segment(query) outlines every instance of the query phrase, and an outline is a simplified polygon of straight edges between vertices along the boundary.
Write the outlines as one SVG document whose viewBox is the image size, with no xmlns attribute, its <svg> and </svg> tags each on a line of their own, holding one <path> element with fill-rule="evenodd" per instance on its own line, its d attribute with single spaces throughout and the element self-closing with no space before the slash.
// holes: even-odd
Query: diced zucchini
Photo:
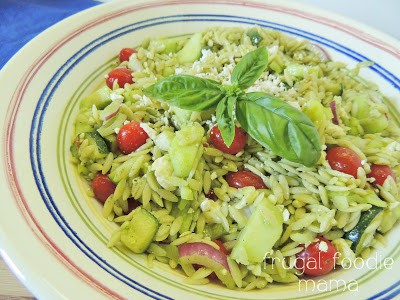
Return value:
<svg viewBox="0 0 400 300">
<path fill-rule="evenodd" d="M 208 236 L 212 239 L 218 239 L 223 235 L 227 233 L 227 232 L 223 226 L 223 225 L 219 223 L 214 223 L 216 224 L 211 224 L 207 226 L 205 230 L 207 235 Z"/>
<path fill-rule="evenodd" d="M 96 145 L 99 153 L 102 154 L 108 154 L 109 152 L 107 145 L 102 137 L 96 132 L 87 132 L 89 133 L 85 133 L 84 138 L 89 140 L 89 144 L 91 144 Z"/>
<path fill-rule="evenodd" d="M 316 100 L 310 100 L 305 104 L 303 108 L 303 112 L 307 115 L 318 129 L 320 129 L 323 124 L 324 124 L 325 118 L 324 106 L 318 101 Z"/>
<path fill-rule="evenodd" d="M 381 233 L 385 233 L 392 229 L 393 227 L 400 218 L 400 205 L 398 205 L 398 206 L 392 209 L 385 209 L 383 213 L 382 221 L 378 229 Z"/>
<path fill-rule="evenodd" d="M 204 135 L 204 128 L 196 123 L 192 125 L 185 125 L 181 130 L 176 132 L 174 138 L 171 143 L 169 150 L 170 159 L 173 166 L 175 175 L 182 178 L 186 178 L 190 173 L 192 169 L 195 162 L 195 159 L 199 150 L 202 145 L 201 141 Z"/>
<path fill-rule="evenodd" d="M 177 53 L 177 58 L 180 64 L 188 63 L 192 63 L 198 59 L 199 59 L 201 55 L 202 43 L 202 37 L 201 33 L 195 33 L 189 40 L 181 50 Z"/>
<path fill-rule="evenodd" d="M 158 52 L 164 54 L 175 53 L 182 49 L 184 43 L 187 39 L 187 37 L 173 37 L 169 38 L 161 38 L 154 40 L 152 40 L 148 48 L 152 48 L 158 50 L 158 49 L 162 49 L 162 50 Z"/>
<path fill-rule="evenodd" d="M 128 248 L 135 253 L 141 253 L 145 252 L 151 243 L 159 228 L 159 223 L 156 217 L 148 211 L 142 207 L 138 207 L 134 212 L 131 220 L 128 225 L 121 229 L 121 242 Z"/>
<path fill-rule="evenodd" d="M 364 93 L 360 93 L 355 96 L 355 97 L 351 99 L 352 102 L 351 115 L 360 120 L 368 117 L 371 108 L 369 103 L 369 99 L 368 95 Z"/>
<path fill-rule="evenodd" d="M 91 117 L 92 113 L 90 109 L 87 109 L 80 112 L 75 120 L 75 128 L 74 126 L 75 131 L 75 135 L 78 135 L 79 133 L 92 132 L 96 130 L 97 125 L 89 122 L 89 120 Z"/>
<path fill-rule="evenodd" d="M 250 29 L 247 33 L 248 38 L 249 37 L 253 45 L 257 46 L 262 40 L 263 39 L 259 33 L 257 29 L 253 28 L 254 29 Z"/>
<path fill-rule="evenodd" d="M 317 72 L 318 72 L 318 67 L 311 66 L 307 66 L 302 64 L 288 64 L 285 69 L 285 73 L 287 73 L 291 76 L 295 78 L 300 79 L 304 78 L 307 74 L 311 74 Z"/>
<path fill-rule="evenodd" d="M 117 142 L 116 135 L 113 134 L 103 137 L 104 140 L 109 150 L 109 151 L 114 153 L 118 150 L 118 146 Z"/>
<path fill-rule="evenodd" d="M 79 138 L 76 138 L 72 144 L 70 148 L 70 151 L 73 157 L 78 158 L 79 158 Z"/>
<path fill-rule="evenodd" d="M 232 250 L 231 257 L 233 259 L 240 263 L 245 264 L 259 263 L 263 261 L 265 257 L 282 235 L 283 227 L 283 215 L 281 210 L 275 206 L 265 197 L 254 209 L 246 225 L 239 234 L 237 241 Z"/>
<path fill-rule="evenodd" d="M 339 96 L 342 95 L 344 87 L 343 84 L 335 82 L 327 82 L 326 81 L 325 86 L 326 91 L 333 92 L 331 93 L 335 96 Z"/>
<path fill-rule="evenodd" d="M 373 223 L 375 218 L 378 218 L 379 213 L 384 209 L 381 207 L 372 206 L 369 210 L 362 213 L 359 221 L 355 227 L 351 230 L 345 234 L 345 238 L 351 241 L 352 243 L 351 247 L 353 251 L 355 251 L 356 256 L 360 254 L 365 247 L 368 247 L 368 241 L 370 242 L 372 238 L 376 231 L 376 227 L 374 230 L 367 230 L 369 226 Z"/>
<path fill-rule="evenodd" d="M 181 186 L 183 187 L 180 187 L 181 198 L 184 200 L 192 200 L 194 199 L 193 190 L 186 186 Z"/>
<path fill-rule="evenodd" d="M 111 96 L 112 90 L 107 86 L 105 85 L 100 88 L 88 96 L 82 99 L 80 103 L 80 108 L 91 108 L 94 104 L 97 108 L 98 109 L 102 109 L 108 105 L 111 101 L 110 94 Z"/>
<path fill-rule="evenodd" d="M 389 123 L 386 116 L 377 109 L 375 104 L 371 102 L 370 97 L 367 93 L 351 93 L 349 92 L 344 94 L 345 98 L 352 102 L 351 111 L 352 117 L 348 125 L 351 129 L 349 133 L 353 135 L 358 135 L 361 127 L 363 132 L 367 134 L 379 133 L 383 131 L 388 127 Z"/>
<path fill-rule="evenodd" d="M 360 120 L 360 124 L 366 133 L 371 133 L 369 134 L 377 133 L 381 132 L 387 128 L 389 124 L 388 120 L 385 115 L 381 115 L 376 117 L 370 117 L 363 119 Z"/>
<path fill-rule="evenodd" d="M 71 153 L 74 157 L 79 158 L 79 149 L 80 145 L 84 139 L 88 140 L 90 145 L 95 145 L 97 148 L 98 153 L 103 154 L 108 154 L 109 152 L 107 145 L 102 137 L 96 132 L 86 132 L 86 133 L 82 133 L 77 136 L 70 148 Z"/>
<path fill-rule="evenodd" d="M 161 150 L 164 151 L 168 151 L 169 149 L 173 139 L 174 139 L 175 135 L 172 131 L 166 130 L 164 131 L 163 131 L 159 134 L 156 137 L 154 141 L 155 145 Z"/>
<path fill-rule="evenodd" d="M 275 60 L 270 62 L 268 67 L 273 71 L 279 74 L 283 72 L 284 66 L 280 64 L 276 61 Z"/>
</svg>

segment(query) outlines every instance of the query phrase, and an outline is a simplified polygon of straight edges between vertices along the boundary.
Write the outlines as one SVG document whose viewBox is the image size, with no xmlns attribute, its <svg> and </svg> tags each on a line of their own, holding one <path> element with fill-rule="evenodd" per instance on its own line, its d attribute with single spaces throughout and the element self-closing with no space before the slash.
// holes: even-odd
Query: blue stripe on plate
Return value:
<svg viewBox="0 0 400 300">
<path fill-rule="evenodd" d="M 388 299 L 392 299 L 397 295 L 400 293 L 400 289 L 398 289 L 391 294 L 387 295 L 386 294 L 395 289 L 395 288 L 400 286 L 400 281 L 398 281 L 392 285 L 384 290 L 366 299 L 367 300 L 372 300 L 381 299 L 379 300 Z M 379 298 L 382 296 L 384 296 L 384 298 Z"/>
<path fill-rule="evenodd" d="M 64 63 L 57 71 L 51 79 L 44 90 L 35 109 L 30 132 L 30 152 L 31 166 L 34 173 L 36 183 L 40 193 L 47 208 L 54 219 L 65 234 L 87 257 L 108 273 L 132 288 L 155 299 L 173 299 L 168 296 L 162 294 L 134 280 L 111 265 L 85 243 L 68 223 L 58 208 L 47 184 L 44 172 L 42 167 L 41 146 L 41 135 L 43 127 L 44 118 L 49 104 L 53 99 L 53 95 L 69 72 L 86 56 L 99 47 L 123 35 L 147 28 L 164 24 L 191 22 L 216 22 L 235 23 L 255 25 L 274 29 L 302 37 L 312 41 L 320 43 L 358 62 L 371 59 L 338 43 L 320 36 L 292 27 L 263 20 L 226 15 L 218 15 L 208 14 L 206 15 L 174 15 L 166 17 L 156 18 L 130 24 L 108 33 L 94 40 L 90 43 L 83 47 Z M 390 72 L 378 64 L 369 68 L 399 90 L 400 80 Z M 393 289 L 387 289 L 387 293 Z"/>
</svg>

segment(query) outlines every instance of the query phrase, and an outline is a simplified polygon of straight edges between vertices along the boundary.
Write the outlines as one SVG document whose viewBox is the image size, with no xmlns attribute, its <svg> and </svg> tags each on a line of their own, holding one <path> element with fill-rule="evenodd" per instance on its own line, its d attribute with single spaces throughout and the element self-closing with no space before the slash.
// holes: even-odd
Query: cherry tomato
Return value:
<svg viewBox="0 0 400 300">
<path fill-rule="evenodd" d="M 110 72 L 109 73 L 107 78 L 106 81 L 107 86 L 111 89 L 113 89 L 113 85 L 115 80 L 117 80 L 118 86 L 122 88 L 123 88 L 126 83 L 130 84 L 133 83 L 132 71 L 126 68 L 124 68 L 120 67 L 115 69 Z"/>
<path fill-rule="evenodd" d="M 351 175 L 357 178 L 357 171 L 359 167 L 362 167 L 362 162 L 360 158 L 353 150 L 343 147 L 333 147 L 327 151 L 326 159 L 327 159 L 332 169 Z"/>
<path fill-rule="evenodd" d="M 225 153 L 233 154 L 233 155 L 238 153 L 239 152 L 244 149 L 246 142 L 246 134 L 243 129 L 236 126 L 235 127 L 235 134 L 234 139 L 230 147 L 227 147 L 222 138 L 221 132 L 220 131 L 217 125 L 216 125 L 211 129 L 210 134 L 210 140 L 214 147 L 224 152 Z"/>
<path fill-rule="evenodd" d="M 118 133 L 117 138 L 117 143 L 119 148 L 122 153 L 127 154 L 131 153 L 144 144 L 149 137 L 147 133 L 140 127 L 140 123 L 133 121 L 121 127 Z"/>
<path fill-rule="evenodd" d="M 301 271 L 306 275 L 317 276 L 326 274 L 333 270 L 335 266 L 336 254 L 337 253 L 336 249 L 331 242 L 322 237 L 318 237 L 318 241 L 312 243 L 306 248 L 301 252 L 296 255 L 296 268 Z"/>
<path fill-rule="evenodd" d="M 121 62 L 125 61 L 129 61 L 130 56 L 135 53 L 137 53 L 137 51 L 135 49 L 131 48 L 124 48 L 120 50 L 119 57 L 119 61 Z"/>
<path fill-rule="evenodd" d="M 108 177 L 106 174 L 101 174 L 96 175 L 92 182 L 92 188 L 96 198 L 97 199 L 103 203 L 105 202 L 110 195 L 114 193 L 116 186 Z"/>
<path fill-rule="evenodd" d="M 375 179 L 374 183 L 379 185 L 383 185 L 388 176 L 392 176 L 393 179 L 396 180 L 396 178 L 392 170 L 389 166 L 385 165 L 372 164 L 370 168 L 371 168 L 371 171 L 368 175 L 368 177 L 376 178 Z"/>
<path fill-rule="evenodd" d="M 225 178 L 229 186 L 236 188 L 242 188 L 248 186 L 252 186 L 256 188 L 257 189 L 265 189 L 267 188 L 262 179 L 257 175 L 251 172 L 246 170 L 241 170 L 243 171 L 232 172 L 228 173 Z"/>
<path fill-rule="evenodd" d="M 226 249 L 226 248 L 222 242 L 218 240 L 211 240 L 219 246 L 219 251 L 227 255 L 231 254 L 230 253 L 230 251 Z"/>
</svg>

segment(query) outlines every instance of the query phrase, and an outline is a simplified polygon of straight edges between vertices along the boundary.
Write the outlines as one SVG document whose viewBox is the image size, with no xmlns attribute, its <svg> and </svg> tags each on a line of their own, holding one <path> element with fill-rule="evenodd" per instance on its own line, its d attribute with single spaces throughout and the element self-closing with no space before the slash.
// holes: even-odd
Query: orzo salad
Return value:
<svg viewBox="0 0 400 300">
<path fill-rule="evenodd" d="M 363 62 L 351 67 L 331 59 L 328 53 L 316 44 L 269 29 L 254 27 L 215 27 L 187 36 L 150 38 L 135 48 L 122 48 L 112 70 L 107 74 L 99 89 L 81 100 L 78 114 L 75 120 L 71 152 L 78 174 L 91 185 L 89 194 L 101 203 L 103 217 L 119 226 L 110 238 L 108 246 L 122 248 L 133 253 L 146 253 L 149 268 L 158 260 L 186 275 L 184 282 L 190 284 L 207 284 L 212 281 L 233 289 L 261 289 L 274 282 L 285 283 L 297 282 L 303 276 L 318 276 L 326 274 L 360 257 L 367 258 L 371 252 L 385 244 L 385 234 L 393 228 L 400 217 L 399 195 L 400 177 L 400 130 L 385 102 L 385 97 L 375 84 L 360 77 L 360 69 L 371 66 L 371 62 Z"/>
</svg>

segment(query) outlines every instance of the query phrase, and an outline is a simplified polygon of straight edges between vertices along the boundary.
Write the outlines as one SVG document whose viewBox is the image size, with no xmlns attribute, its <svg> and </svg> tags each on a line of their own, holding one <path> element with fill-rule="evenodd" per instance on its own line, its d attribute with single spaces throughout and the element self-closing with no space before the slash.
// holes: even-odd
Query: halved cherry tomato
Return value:
<svg viewBox="0 0 400 300">
<path fill-rule="evenodd" d="M 149 137 L 147 133 L 140 126 L 140 122 L 133 121 L 121 127 L 118 133 L 117 138 L 117 143 L 119 148 L 122 153 L 127 154 L 131 153 L 144 144 Z"/>
<path fill-rule="evenodd" d="M 392 176 L 393 179 L 396 180 L 396 178 L 392 170 L 389 166 L 386 165 L 372 164 L 370 168 L 371 168 L 371 172 L 368 175 L 368 177 L 376 178 L 375 179 L 374 183 L 379 185 L 383 185 L 388 176 Z"/>
<path fill-rule="evenodd" d="M 342 147 L 333 147 L 327 151 L 326 159 L 327 159 L 332 169 L 351 175 L 357 178 L 357 171 L 359 167 L 362 167 L 362 161 L 360 157 L 352 150 L 348 148 Z"/>
<path fill-rule="evenodd" d="M 251 172 L 246 170 L 241 170 L 243 171 L 232 172 L 228 173 L 225 177 L 225 181 L 226 180 L 229 186 L 236 188 L 242 188 L 248 186 L 252 186 L 256 188 L 257 189 L 265 189 L 267 188 L 262 179 L 262 178 L 255 174 Z"/>
<path fill-rule="evenodd" d="M 231 254 L 230 253 L 230 251 L 226 249 L 226 248 L 222 242 L 218 240 L 211 240 L 219 246 L 219 251 L 227 255 Z"/>
<path fill-rule="evenodd" d="M 126 68 L 121 67 L 113 70 L 109 72 L 106 82 L 107 86 L 111 89 L 113 89 L 114 81 L 117 80 L 118 86 L 122 88 L 123 88 L 126 83 L 130 84 L 133 83 L 132 71 Z"/>
<path fill-rule="evenodd" d="M 119 57 L 119 61 L 121 62 L 125 61 L 129 61 L 130 56 L 135 53 L 137 53 L 137 51 L 135 49 L 131 48 L 124 48 L 120 50 Z"/>
<path fill-rule="evenodd" d="M 336 249 L 332 243 L 323 237 L 319 237 L 317 241 L 312 243 L 306 248 L 301 252 L 296 255 L 296 268 L 301 271 L 306 275 L 317 276 L 326 274 L 333 270 L 335 266 L 336 255 L 337 253 Z"/>
<path fill-rule="evenodd" d="M 101 174 L 96 175 L 92 182 L 92 188 L 96 198 L 97 199 L 103 203 L 105 202 L 110 195 L 114 193 L 116 186 L 108 177 L 106 174 Z"/>
<path fill-rule="evenodd" d="M 214 147 L 225 153 L 234 154 L 232 155 L 236 154 L 242 150 L 243 150 L 246 144 L 246 134 L 242 128 L 235 126 L 235 134 L 234 139 L 231 145 L 232 146 L 227 147 L 227 146 L 224 142 L 220 131 L 217 125 L 216 125 L 211 129 L 210 134 L 210 140 Z"/>
</svg>

